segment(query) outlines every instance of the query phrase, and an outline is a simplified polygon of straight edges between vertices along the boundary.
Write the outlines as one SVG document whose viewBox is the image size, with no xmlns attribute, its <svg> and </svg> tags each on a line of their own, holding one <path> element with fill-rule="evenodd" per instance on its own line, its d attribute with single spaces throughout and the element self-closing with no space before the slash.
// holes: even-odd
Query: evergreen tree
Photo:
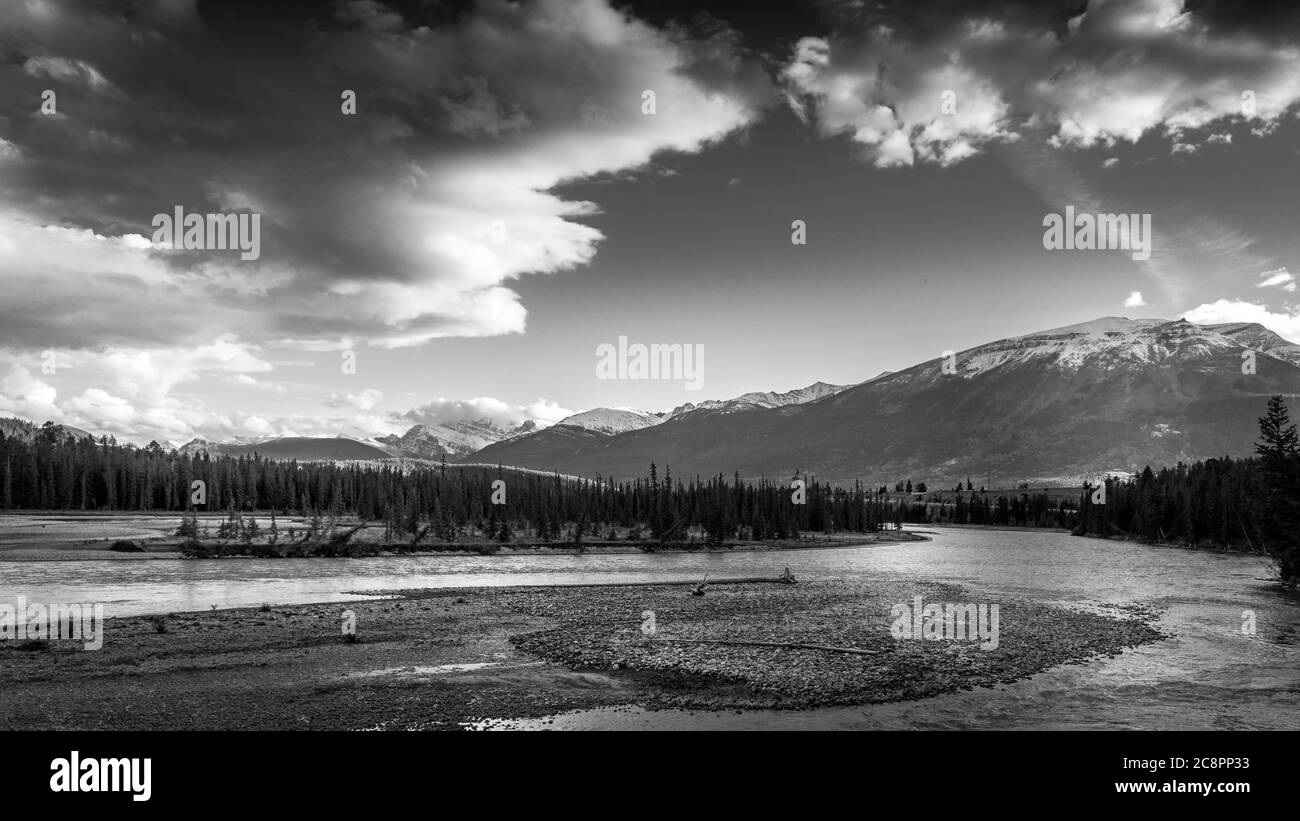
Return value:
<svg viewBox="0 0 1300 821">
<path fill-rule="evenodd" d="M 1278 565 L 1279 573 L 1284 580 L 1300 580 L 1300 443 L 1297 439 L 1297 428 L 1290 420 L 1288 409 L 1281 396 L 1274 396 L 1269 399 L 1265 416 L 1259 419 L 1260 437 L 1255 449 L 1260 458 L 1264 505 L 1262 534 L 1263 547 Z"/>
</svg>

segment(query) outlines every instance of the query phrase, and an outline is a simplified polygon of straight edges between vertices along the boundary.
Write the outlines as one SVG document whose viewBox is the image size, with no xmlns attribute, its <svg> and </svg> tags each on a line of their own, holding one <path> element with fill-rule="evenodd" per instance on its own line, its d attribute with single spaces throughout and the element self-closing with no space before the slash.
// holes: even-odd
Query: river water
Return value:
<svg viewBox="0 0 1300 821">
<path fill-rule="evenodd" d="M 266 602 L 280 605 L 353 599 L 346 591 L 407 588 L 589 583 L 697 579 L 705 575 L 775 575 L 788 566 L 801 579 L 895 576 L 967 585 L 985 600 L 999 595 L 1073 607 L 1145 604 L 1163 612 L 1156 626 L 1172 637 L 1107 659 L 1050 670 L 1023 682 L 905 703 L 812 711 L 696 714 L 631 709 L 583 711 L 510 726 L 563 728 L 921 728 L 1300 729 L 1300 599 L 1266 580 L 1267 570 L 1260 558 L 1079 538 L 1056 532 L 924 529 L 931 541 L 801 551 L 642 555 L 450 556 L 285 560 L 0 562 L 0 603 L 14 603 L 20 594 L 33 602 L 104 603 L 107 616 L 251 606 Z M 1242 632 L 1244 611 L 1254 612 L 1255 633 Z"/>
</svg>

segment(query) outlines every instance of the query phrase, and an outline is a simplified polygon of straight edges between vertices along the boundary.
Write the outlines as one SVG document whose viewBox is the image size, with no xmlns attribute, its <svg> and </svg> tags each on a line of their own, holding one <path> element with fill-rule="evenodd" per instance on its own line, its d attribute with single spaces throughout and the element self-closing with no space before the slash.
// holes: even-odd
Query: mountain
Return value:
<svg viewBox="0 0 1300 821">
<path fill-rule="evenodd" d="M 321 461 L 370 460 L 391 459 L 391 454 L 376 446 L 355 439 L 339 436 L 335 437 L 276 437 L 250 442 L 212 442 L 201 439 L 193 439 L 180 448 L 181 452 L 196 455 L 205 452 L 210 456 L 250 456 L 256 453 L 265 458 L 277 460 Z"/>
<path fill-rule="evenodd" d="M 651 461 L 681 477 L 739 471 L 744 478 L 791 476 L 796 470 L 837 482 L 865 481 L 876 484 L 908 478 L 948 487 L 969 475 L 994 481 L 1071 482 L 1096 473 L 1126 471 L 1221 455 L 1250 456 L 1267 396 L 1279 393 L 1295 396 L 1300 388 L 1300 370 L 1290 343 L 1258 325 L 1197 326 L 1185 320 L 1108 318 L 989 343 L 956 354 L 953 360 L 936 359 L 801 403 L 754 408 L 744 413 L 676 412 L 660 424 L 609 436 L 562 426 L 486 447 L 474 460 L 572 474 L 623 477 L 645 474 Z M 1255 374 L 1242 372 L 1244 351 L 1257 349 Z"/>
<path fill-rule="evenodd" d="M 1203 326 L 1240 342 L 1256 351 L 1263 352 L 1296 365 L 1300 365 L 1300 346 L 1285 339 L 1258 323 L 1234 323 L 1217 325 Z"/>
<path fill-rule="evenodd" d="M 352 460 L 372 461 L 399 458 L 439 460 L 444 457 L 453 458 L 465 457 L 489 444 L 534 431 L 537 425 L 531 419 L 516 428 L 501 427 L 488 418 L 448 423 L 435 426 L 415 424 L 402 435 L 388 435 L 362 440 L 341 435 L 334 437 L 274 437 L 251 440 L 237 438 L 233 441 L 215 442 L 195 438 L 179 449 L 188 453 L 206 452 L 211 455 L 250 455 L 254 452 L 271 459 L 296 459 L 301 461 Z"/>
<path fill-rule="evenodd" d="M 663 415 L 631 409 L 601 407 L 567 417 L 559 421 L 555 425 L 565 425 L 599 433 L 611 435 L 654 425 L 663 421 Z"/>
<path fill-rule="evenodd" d="M 14 417 L 0 418 L 0 433 L 7 438 L 19 438 L 32 442 L 40 431 L 42 426 L 29 421 Z M 86 431 L 69 425 L 55 424 L 54 428 L 58 434 L 66 438 L 81 439 L 92 435 Z"/>
<path fill-rule="evenodd" d="M 393 456 L 428 459 L 462 458 L 474 453 L 491 444 L 534 431 L 537 423 L 529 419 L 516 428 L 503 427 L 489 418 L 446 423 L 434 426 L 415 424 L 402 436 L 392 435 L 374 438 L 374 442 Z"/>
<path fill-rule="evenodd" d="M 829 396 L 844 390 L 846 386 L 832 385 L 822 382 L 818 382 L 805 388 L 782 392 L 751 392 L 729 400 L 707 400 L 696 405 L 689 403 L 679 406 L 668 414 L 668 418 L 679 417 L 684 414 L 705 412 L 709 413 L 726 414 L 806 403 Z"/>
<path fill-rule="evenodd" d="M 626 409 L 599 408 L 566 418 L 550 427 L 489 446 L 472 455 L 475 462 L 531 467 L 556 461 L 582 463 L 586 454 L 598 453 L 630 434 L 672 425 L 674 429 L 688 420 L 720 419 L 813 401 L 829 396 L 846 388 L 819 382 L 805 388 L 784 392 L 753 392 L 728 400 L 706 400 L 698 404 L 687 403 L 662 414 Z M 552 471 L 555 467 L 535 468 Z"/>
</svg>

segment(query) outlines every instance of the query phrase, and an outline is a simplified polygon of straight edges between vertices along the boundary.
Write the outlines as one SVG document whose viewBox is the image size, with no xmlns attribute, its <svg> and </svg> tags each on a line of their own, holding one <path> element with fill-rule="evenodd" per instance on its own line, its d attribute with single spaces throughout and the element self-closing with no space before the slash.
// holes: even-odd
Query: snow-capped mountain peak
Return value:
<svg viewBox="0 0 1300 821">
<path fill-rule="evenodd" d="M 400 436 L 394 434 L 378 437 L 373 440 L 397 457 L 435 459 L 444 457 L 457 458 L 467 456 L 487 446 L 535 430 L 535 422 L 529 420 L 517 427 L 504 426 L 490 418 L 441 423 L 437 425 L 415 424 Z"/>
<path fill-rule="evenodd" d="M 561 420 L 557 424 L 612 435 L 651 426 L 663 422 L 663 415 L 629 408 L 619 408 L 600 407 L 572 415 Z"/>
<path fill-rule="evenodd" d="M 1065 371 L 1077 371 L 1085 367 L 1107 370 L 1125 367 L 1156 365 L 1173 357 L 1212 357 L 1227 350 L 1250 348 L 1293 363 L 1300 360 L 1300 348 L 1258 325 L 1196 325 L 1186 320 L 1104 318 L 990 343 L 956 354 L 956 375 L 967 378 L 1000 368 L 1031 363 Z"/>
<path fill-rule="evenodd" d="M 745 393 L 740 396 L 725 400 L 706 400 L 697 404 L 687 403 L 673 409 L 664 419 L 677 418 L 685 414 L 703 411 L 718 413 L 728 413 L 765 408 L 771 408 L 808 403 L 840 392 L 850 386 L 834 385 L 819 381 L 806 387 L 783 392 L 766 391 Z"/>
</svg>

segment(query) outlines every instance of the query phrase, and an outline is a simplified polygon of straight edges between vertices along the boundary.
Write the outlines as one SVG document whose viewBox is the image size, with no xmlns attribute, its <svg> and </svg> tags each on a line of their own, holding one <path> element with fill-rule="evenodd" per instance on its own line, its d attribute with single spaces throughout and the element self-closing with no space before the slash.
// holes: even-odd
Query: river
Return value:
<svg viewBox="0 0 1300 821">
<path fill-rule="evenodd" d="M 604 583 L 780 573 L 787 566 L 801 579 L 895 576 L 967 585 L 986 599 L 1000 595 L 1071 607 L 1146 604 L 1162 610 L 1157 627 L 1172 637 L 1107 659 L 1050 670 L 1015 684 L 896 704 L 799 712 L 692 714 L 629 709 L 584 711 L 511 726 L 561 728 L 897 728 L 1300 729 L 1300 598 L 1267 582 L 1268 571 L 1260 558 L 1079 538 L 1056 532 L 916 528 L 932 540 L 804 551 L 642 555 L 448 556 L 286 560 L 0 562 L 0 602 L 101 602 L 108 616 L 252 606 L 267 602 L 279 605 L 353 599 L 348 591 L 433 587 Z M 1253 612 L 1255 633 L 1243 633 L 1243 613 Z"/>
</svg>

